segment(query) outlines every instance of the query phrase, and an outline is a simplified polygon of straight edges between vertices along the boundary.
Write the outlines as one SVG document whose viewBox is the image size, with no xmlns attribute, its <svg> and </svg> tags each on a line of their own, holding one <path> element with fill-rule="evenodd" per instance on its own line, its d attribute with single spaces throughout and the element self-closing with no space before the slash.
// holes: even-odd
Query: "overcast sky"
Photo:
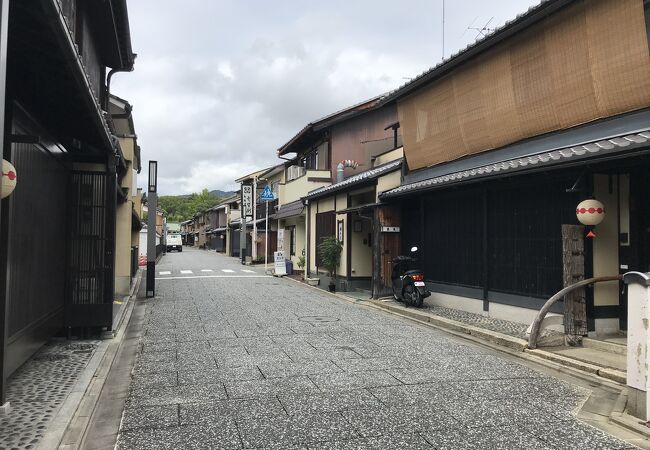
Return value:
<svg viewBox="0 0 650 450">
<path fill-rule="evenodd" d="M 146 164 L 149 159 L 159 160 L 159 194 L 183 194 L 208 189 L 234 189 L 233 180 L 252 171 L 278 163 L 275 151 L 312 120 L 363 100 L 393 89 L 440 61 L 442 56 L 442 0 L 403 0 L 399 2 L 378 0 L 289 1 L 285 0 L 132 0 L 128 2 L 134 52 L 138 54 L 134 73 L 114 75 L 112 92 L 132 102 L 136 129 L 142 149 L 143 170 L 139 185 L 146 185 Z M 448 56 L 474 41 L 478 32 L 467 27 L 481 28 L 492 18 L 488 28 L 498 27 L 538 2 L 533 0 L 446 0 L 445 52 Z"/>
</svg>

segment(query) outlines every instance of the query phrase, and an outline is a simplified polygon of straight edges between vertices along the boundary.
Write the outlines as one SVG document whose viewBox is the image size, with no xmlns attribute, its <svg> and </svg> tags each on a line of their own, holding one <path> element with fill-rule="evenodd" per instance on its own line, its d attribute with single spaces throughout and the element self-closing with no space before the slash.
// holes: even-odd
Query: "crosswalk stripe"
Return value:
<svg viewBox="0 0 650 450">
<path fill-rule="evenodd" d="M 249 273 L 256 273 L 255 271 L 251 270 L 242 269 L 242 272 Z"/>
<path fill-rule="evenodd" d="M 183 274 L 191 274 L 194 272 L 191 270 L 180 270 L 180 273 Z"/>
<path fill-rule="evenodd" d="M 213 272 L 213 270 L 211 269 L 202 269 L 201 272 Z"/>
<path fill-rule="evenodd" d="M 222 269 L 223 272 L 228 273 L 233 273 L 236 271 L 229 269 Z"/>
<path fill-rule="evenodd" d="M 185 280 L 200 279 L 235 278 L 245 278 L 249 279 L 258 278 L 271 278 L 270 276 L 264 275 L 201 275 L 197 276 L 185 276 L 173 277 L 175 276 L 159 277 L 155 280 Z"/>
<path fill-rule="evenodd" d="M 169 271 L 160 271 L 159 274 L 162 275 L 171 275 L 171 272 Z"/>
</svg>

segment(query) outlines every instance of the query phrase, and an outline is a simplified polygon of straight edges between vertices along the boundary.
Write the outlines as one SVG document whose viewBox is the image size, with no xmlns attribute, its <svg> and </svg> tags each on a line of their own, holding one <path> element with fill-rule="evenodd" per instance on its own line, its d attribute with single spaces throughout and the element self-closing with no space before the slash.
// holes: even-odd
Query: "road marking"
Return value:
<svg viewBox="0 0 650 450">
<path fill-rule="evenodd" d="M 236 271 L 229 269 L 222 269 L 222 272 L 227 273 L 233 273 Z"/>
<path fill-rule="evenodd" d="M 242 269 L 242 272 L 249 273 L 256 273 L 256 272 L 252 270 Z"/>
<path fill-rule="evenodd" d="M 201 272 L 213 272 L 213 270 L 211 269 L 202 269 Z"/>
<path fill-rule="evenodd" d="M 203 276 L 194 276 L 172 277 L 168 277 L 156 278 L 156 280 L 183 280 L 194 279 L 217 278 L 272 278 L 271 276 L 263 275 L 207 275 Z"/>
<path fill-rule="evenodd" d="M 180 273 L 183 274 L 193 274 L 193 271 L 191 270 L 180 270 Z"/>
<path fill-rule="evenodd" d="M 158 275 L 171 275 L 171 271 L 162 271 L 158 273 L 160 274 Z"/>
</svg>

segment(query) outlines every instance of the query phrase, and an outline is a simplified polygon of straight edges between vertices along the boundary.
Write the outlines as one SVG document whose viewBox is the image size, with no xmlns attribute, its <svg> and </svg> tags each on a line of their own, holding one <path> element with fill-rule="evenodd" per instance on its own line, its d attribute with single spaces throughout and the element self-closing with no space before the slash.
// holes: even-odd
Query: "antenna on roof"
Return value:
<svg viewBox="0 0 650 450">
<path fill-rule="evenodd" d="M 496 30 L 493 28 L 489 28 L 490 23 L 494 20 L 494 16 L 489 19 L 485 24 L 483 27 L 475 27 L 471 26 L 477 21 L 478 15 L 471 24 L 466 28 L 465 33 L 469 30 L 473 30 L 477 32 L 476 37 L 475 35 L 475 40 L 485 36 L 491 32 Z M 465 34 L 464 32 L 463 35 Z"/>
<path fill-rule="evenodd" d="M 445 0 L 442 0 L 442 60 L 444 60 L 445 56 Z"/>
</svg>

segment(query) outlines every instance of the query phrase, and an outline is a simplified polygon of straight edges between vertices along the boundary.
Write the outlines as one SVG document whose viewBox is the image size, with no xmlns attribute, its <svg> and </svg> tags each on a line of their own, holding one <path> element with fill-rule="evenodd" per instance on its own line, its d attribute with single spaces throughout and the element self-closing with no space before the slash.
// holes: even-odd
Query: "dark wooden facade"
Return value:
<svg viewBox="0 0 650 450">
<path fill-rule="evenodd" d="M 112 308 L 114 285 L 115 207 L 117 200 L 117 179 L 127 172 L 118 143 L 111 137 L 111 124 L 105 113 L 108 90 L 106 81 L 108 68 L 124 71 L 132 70 L 134 56 L 131 49 L 125 0 L 90 2 L 79 0 L 11 0 L 8 17 L 6 100 L 5 109 L 4 158 L 15 165 L 18 175 L 17 189 L 0 205 L 0 307 L 4 313 L 0 333 L 0 405 L 4 399 L 4 381 L 52 335 L 63 330 L 64 325 L 83 327 L 112 327 Z M 92 182 L 83 182 L 90 175 Z"/>
</svg>

